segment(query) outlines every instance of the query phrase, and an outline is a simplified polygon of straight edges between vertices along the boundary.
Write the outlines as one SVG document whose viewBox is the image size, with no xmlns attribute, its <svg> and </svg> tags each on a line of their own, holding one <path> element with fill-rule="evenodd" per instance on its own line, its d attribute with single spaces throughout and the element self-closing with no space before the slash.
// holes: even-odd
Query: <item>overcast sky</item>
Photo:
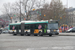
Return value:
<svg viewBox="0 0 75 50">
<path fill-rule="evenodd" d="M 68 7 L 72 7 L 75 8 L 75 0 L 65 0 L 61 0 L 63 4 L 63 5 L 67 5 L 67 1 L 68 1 Z M 0 10 L 2 9 L 2 5 L 5 3 L 9 3 L 7 2 L 13 3 L 19 0 L 0 0 Z M 46 2 L 50 3 L 51 0 L 46 0 Z M 2 14 L 1 11 L 0 12 L 0 16 Z"/>
</svg>

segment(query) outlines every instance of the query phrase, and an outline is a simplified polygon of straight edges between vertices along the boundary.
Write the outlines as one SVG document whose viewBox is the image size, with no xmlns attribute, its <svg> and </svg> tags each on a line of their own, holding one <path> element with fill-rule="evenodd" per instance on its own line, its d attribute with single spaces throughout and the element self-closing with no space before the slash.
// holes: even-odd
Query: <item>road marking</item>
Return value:
<svg viewBox="0 0 75 50">
<path fill-rule="evenodd" d="M 17 49 L 20 50 L 22 49 Z"/>
<path fill-rule="evenodd" d="M 52 47 L 52 49 L 74 49 L 74 47 L 70 46 L 67 46 L 63 47 Z"/>
<path fill-rule="evenodd" d="M 59 47 L 54 46 L 56 47 L 47 47 L 35 48 L 28 48 L 24 50 L 46 50 L 50 49 L 59 50 L 63 49 L 64 50 L 71 50 L 75 48 L 73 46 L 69 46 Z M 22 49 L 17 49 L 20 50 Z"/>
<path fill-rule="evenodd" d="M 25 50 L 34 50 L 36 48 L 28 48 Z"/>
</svg>

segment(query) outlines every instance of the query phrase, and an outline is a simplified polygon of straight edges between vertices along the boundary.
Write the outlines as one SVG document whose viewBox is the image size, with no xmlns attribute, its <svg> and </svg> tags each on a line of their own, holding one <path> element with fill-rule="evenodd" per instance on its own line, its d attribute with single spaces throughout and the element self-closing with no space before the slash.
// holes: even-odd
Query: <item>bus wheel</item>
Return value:
<svg viewBox="0 0 75 50">
<path fill-rule="evenodd" d="M 52 36 L 52 34 L 48 35 L 51 36 Z"/>
<path fill-rule="evenodd" d="M 24 36 L 24 34 L 21 34 L 21 36 Z"/>
<path fill-rule="evenodd" d="M 27 35 L 30 36 L 30 34 Z"/>
<path fill-rule="evenodd" d="M 31 35 L 27 33 L 24 35 L 29 36 Z"/>
<path fill-rule="evenodd" d="M 15 36 L 18 34 L 13 34 Z"/>
<path fill-rule="evenodd" d="M 39 36 L 43 36 L 43 34 L 41 33 L 39 33 Z"/>
<path fill-rule="evenodd" d="M 57 35 L 59 35 L 59 33 L 54 34 Z"/>
<path fill-rule="evenodd" d="M 34 34 L 34 36 L 37 36 L 37 34 Z"/>
</svg>

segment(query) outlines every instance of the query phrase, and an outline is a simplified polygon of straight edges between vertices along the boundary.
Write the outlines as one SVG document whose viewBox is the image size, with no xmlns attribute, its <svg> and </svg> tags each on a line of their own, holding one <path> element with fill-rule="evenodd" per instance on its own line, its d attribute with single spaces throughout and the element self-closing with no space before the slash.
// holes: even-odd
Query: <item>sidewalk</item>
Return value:
<svg viewBox="0 0 75 50">
<path fill-rule="evenodd" d="M 75 36 L 75 33 L 59 33 L 59 36 Z"/>
</svg>

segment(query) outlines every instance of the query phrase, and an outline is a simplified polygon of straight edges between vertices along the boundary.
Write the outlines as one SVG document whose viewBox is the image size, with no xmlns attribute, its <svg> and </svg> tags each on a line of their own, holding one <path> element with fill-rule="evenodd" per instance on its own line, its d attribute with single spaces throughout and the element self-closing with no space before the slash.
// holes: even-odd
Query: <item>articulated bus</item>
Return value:
<svg viewBox="0 0 75 50">
<path fill-rule="evenodd" d="M 53 35 L 59 34 L 58 27 L 58 21 L 50 21 L 46 20 L 48 21 L 24 21 L 17 23 L 10 23 L 9 26 L 9 33 L 12 33 L 14 35 L 20 34 L 21 36 L 25 35 L 28 36 L 32 35 L 37 36 L 37 35 L 41 36 L 46 35 L 52 36 Z"/>
</svg>

